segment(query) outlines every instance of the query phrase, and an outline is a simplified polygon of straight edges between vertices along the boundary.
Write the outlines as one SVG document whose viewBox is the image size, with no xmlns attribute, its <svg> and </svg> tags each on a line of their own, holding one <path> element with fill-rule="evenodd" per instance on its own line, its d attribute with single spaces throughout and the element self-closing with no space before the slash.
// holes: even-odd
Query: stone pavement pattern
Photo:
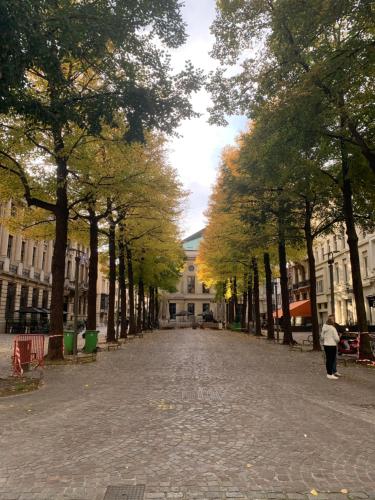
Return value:
<svg viewBox="0 0 375 500">
<path fill-rule="evenodd" d="M 375 373 L 374 369 L 352 366 L 340 367 L 343 378 L 333 382 L 325 378 L 322 356 L 318 353 L 300 352 L 237 332 L 190 330 L 150 332 L 142 339 L 132 340 L 116 351 L 99 353 L 97 363 L 81 366 L 48 367 L 45 374 L 45 386 L 35 393 L 0 400 L 1 447 L 0 452 L 0 500 L 103 500 L 107 486 L 146 484 L 145 500 L 240 498 L 316 498 L 320 499 L 375 498 Z M 309 493 L 317 489 L 318 496 Z"/>
</svg>

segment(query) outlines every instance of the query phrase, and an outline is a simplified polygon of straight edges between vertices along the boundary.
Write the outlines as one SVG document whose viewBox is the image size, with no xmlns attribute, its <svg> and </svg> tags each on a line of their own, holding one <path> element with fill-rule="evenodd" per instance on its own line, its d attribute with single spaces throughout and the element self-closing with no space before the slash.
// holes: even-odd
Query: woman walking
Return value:
<svg viewBox="0 0 375 500">
<path fill-rule="evenodd" d="M 334 317 L 331 314 L 322 328 L 321 337 L 326 357 L 326 362 L 327 378 L 333 380 L 337 380 L 338 378 L 334 373 L 334 369 L 336 364 L 337 348 L 340 338 L 335 327 Z"/>
</svg>

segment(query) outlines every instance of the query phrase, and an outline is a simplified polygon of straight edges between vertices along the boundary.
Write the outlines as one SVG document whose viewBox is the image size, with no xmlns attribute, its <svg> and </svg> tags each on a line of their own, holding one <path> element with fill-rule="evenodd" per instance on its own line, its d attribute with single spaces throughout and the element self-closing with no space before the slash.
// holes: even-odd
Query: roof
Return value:
<svg viewBox="0 0 375 500">
<path fill-rule="evenodd" d="M 299 301 L 293 302 L 289 304 L 289 308 L 291 317 L 311 317 L 311 304 L 310 300 L 303 300 Z M 278 316 L 280 319 L 283 315 L 282 309 L 278 309 L 277 314 L 278 312 Z M 276 312 L 274 312 L 272 316 L 276 317 Z"/>
<path fill-rule="evenodd" d="M 184 250 L 194 250 L 192 251 L 198 250 L 201 241 L 202 241 L 203 237 L 204 229 L 201 230 L 186 238 L 182 241 Z"/>
</svg>

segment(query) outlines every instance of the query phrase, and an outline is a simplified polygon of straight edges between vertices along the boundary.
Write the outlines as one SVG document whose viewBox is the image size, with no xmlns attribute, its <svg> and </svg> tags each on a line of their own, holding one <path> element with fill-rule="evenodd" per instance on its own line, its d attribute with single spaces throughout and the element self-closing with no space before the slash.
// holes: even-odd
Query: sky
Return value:
<svg viewBox="0 0 375 500">
<path fill-rule="evenodd" d="M 239 132 L 245 129 L 246 119 L 242 117 L 228 117 L 229 126 L 223 127 L 208 125 L 208 114 L 207 110 L 211 101 L 208 93 L 202 90 L 192 97 L 192 103 L 195 111 L 201 114 L 199 118 L 183 121 L 181 125 L 177 130 L 179 137 L 171 139 L 169 143 L 169 161 L 177 170 L 185 190 L 190 192 L 181 224 L 182 235 L 186 237 L 203 228 L 206 223 L 204 215 L 212 188 L 214 184 L 222 150 L 226 145 L 233 144 Z M 191 60 L 195 67 L 203 69 L 207 72 L 214 69 L 219 63 L 210 57 L 209 53 L 213 45 L 214 39 L 209 30 L 211 24 L 215 16 L 215 0 L 185 0 L 183 15 L 187 28 L 188 39 L 185 45 L 174 52 L 172 56 L 172 62 L 175 70 L 183 69 L 185 60 Z"/>
</svg>

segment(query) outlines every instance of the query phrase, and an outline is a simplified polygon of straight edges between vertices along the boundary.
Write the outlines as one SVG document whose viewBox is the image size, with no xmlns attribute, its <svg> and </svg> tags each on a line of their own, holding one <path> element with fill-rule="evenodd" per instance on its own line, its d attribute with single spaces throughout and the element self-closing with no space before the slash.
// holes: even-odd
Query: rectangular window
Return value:
<svg viewBox="0 0 375 500">
<path fill-rule="evenodd" d="M 188 313 L 192 314 L 190 315 L 195 315 L 195 304 L 193 303 L 188 303 L 187 308 Z"/>
<path fill-rule="evenodd" d="M 48 290 L 43 290 L 42 297 L 42 308 L 47 309 L 48 309 L 48 304 L 49 294 Z"/>
<path fill-rule="evenodd" d="M 366 277 L 366 279 L 369 275 L 368 270 L 368 257 L 367 252 L 363 252 L 362 254 L 363 264 L 363 269 L 364 277 Z"/>
<path fill-rule="evenodd" d="M 347 262 L 345 258 L 343 261 L 343 272 L 344 282 L 347 283 L 348 283 L 348 275 Z"/>
<path fill-rule="evenodd" d="M 317 281 L 316 290 L 317 288 L 317 293 L 323 293 L 323 281 L 322 279 L 318 279 Z"/>
<path fill-rule="evenodd" d="M 46 257 L 46 252 L 43 252 L 42 259 L 42 267 L 43 271 L 45 269 Z"/>
<path fill-rule="evenodd" d="M 207 294 L 211 293 L 210 292 L 210 289 L 207 287 L 206 286 L 203 282 L 202 285 L 202 293 Z"/>
<path fill-rule="evenodd" d="M 191 294 L 194 294 L 195 292 L 195 276 L 188 276 L 187 279 L 187 292 Z"/>
<path fill-rule="evenodd" d="M 346 247 L 345 231 L 343 231 L 342 234 L 342 248 L 345 249 Z"/>
<path fill-rule="evenodd" d="M 15 301 L 15 294 L 16 288 L 14 283 L 8 283 L 7 292 L 6 304 L 5 313 L 5 318 L 8 320 L 12 320 L 14 315 Z"/>
<path fill-rule="evenodd" d="M 20 258 L 21 262 L 24 262 L 26 246 L 26 242 L 24 241 L 22 241 L 21 246 L 21 253 Z"/>
<path fill-rule="evenodd" d="M 333 243 L 334 251 L 337 252 L 338 250 L 337 236 L 335 235 L 334 234 Z"/>
<path fill-rule="evenodd" d="M 32 256 L 32 267 L 35 267 L 36 255 L 37 248 L 35 247 L 33 247 Z"/>
<path fill-rule="evenodd" d="M 339 267 L 338 263 L 335 263 L 335 282 L 338 284 L 340 281 L 339 271 Z"/>
<path fill-rule="evenodd" d="M 170 319 L 176 319 L 176 303 L 169 303 L 169 311 Z"/>
<path fill-rule="evenodd" d="M 100 307 L 101 310 L 104 311 L 108 310 L 108 304 L 109 298 L 107 294 L 101 294 Z"/>
<path fill-rule="evenodd" d="M 202 308 L 202 313 L 208 313 L 210 310 L 210 304 L 208 303 L 203 303 Z"/>
<path fill-rule="evenodd" d="M 325 247 L 321 246 L 321 259 L 323 262 L 324 258 L 324 248 Z"/>
<path fill-rule="evenodd" d="M 7 256 L 10 260 L 12 255 L 13 241 L 13 236 L 11 235 L 9 235 L 8 240 L 7 252 Z"/>
<path fill-rule="evenodd" d="M 68 259 L 67 266 L 67 277 L 70 281 L 72 279 L 71 274 L 71 270 L 72 262 L 69 260 Z M 104 290 L 104 285 L 103 288 Z M 103 281 L 104 283 L 104 280 Z"/>
<path fill-rule="evenodd" d="M 27 307 L 28 295 L 28 288 L 27 286 L 23 286 L 21 287 L 20 300 L 20 309 L 25 308 Z"/>
<path fill-rule="evenodd" d="M 32 293 L 32 307 L 38 307 L 39 299 L 39 292 L 38 288 L 33 288 Z"/>
</svg>

